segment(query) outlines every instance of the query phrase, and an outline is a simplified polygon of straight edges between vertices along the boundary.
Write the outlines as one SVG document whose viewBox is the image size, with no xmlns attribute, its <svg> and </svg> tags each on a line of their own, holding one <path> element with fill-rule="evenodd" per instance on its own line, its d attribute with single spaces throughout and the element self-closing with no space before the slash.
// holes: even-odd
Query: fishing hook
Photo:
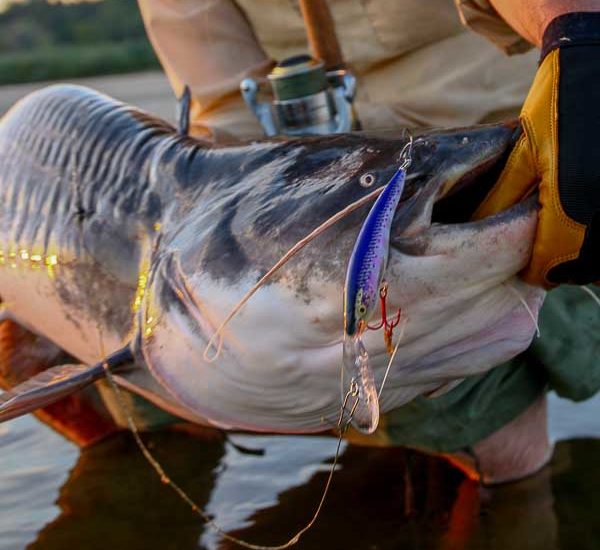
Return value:
<svg viewBox="0 0 600 550">
<path fill-rule="evenodd" d="M 395 317 L 390 323 L 387 316 L 387 298 L 388 284 L 384 281 L 380 287 L 379 293 L 381 309 L 381 321 L 376 325 L 371 325 L 367 324 L 367 328 L 370 330 L 378 330 L 383 328 L 384 332 L 384 339 L 387 351 L 391 354 L 393 350 L 392 341 L 394 328 L 399 325 L 402 311 L 400 307 Z"/>
</svg>

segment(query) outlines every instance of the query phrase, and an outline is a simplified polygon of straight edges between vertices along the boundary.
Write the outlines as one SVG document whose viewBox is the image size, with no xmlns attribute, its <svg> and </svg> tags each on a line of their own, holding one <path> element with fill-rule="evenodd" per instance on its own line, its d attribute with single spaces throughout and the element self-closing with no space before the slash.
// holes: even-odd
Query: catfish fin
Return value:
<svg viewBox="0 0 600 550">
<path fill-rule="evenodd" d="M 31 412 L 48 405 L 64 397 L 85 387 L 105 375 L 102 364 L 91 367 L 80 364 L 67 364 L 50 368 L 11 389 L 0 396 L 0 423 Z"/>
<path fill-rule="evenodd" d="M 80 364 L 66 364 L 52 367 L 34 376 L 0 395 L 0 423 L 23 415 L 49 405 L 87 386 L 106 375 L 105 363 L 112 369 L 131 362 L 134 358 L 127 346 L 113 354 L 104 361 L 91 366 Z"/>
</svg>

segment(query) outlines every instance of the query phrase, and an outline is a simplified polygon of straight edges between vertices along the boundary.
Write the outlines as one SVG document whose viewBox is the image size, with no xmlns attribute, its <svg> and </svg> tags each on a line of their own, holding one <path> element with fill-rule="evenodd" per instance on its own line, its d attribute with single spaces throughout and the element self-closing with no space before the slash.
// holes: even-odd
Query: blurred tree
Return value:
<svg viewBox="0 0 600 550">
<path fill-rule="evenodd" d="M 125 72 L 160 67 L 147 38 L 136 1 L 127 0 L 0 0 L 0 84 L 48 79 L 87 76 L 106 73 Z"/>
<path fill-rule="evenodd" d="M 37 21 L 33 19 L 22 19 L 13 22 L 11 25 L 8 25 L 0 31 L 0 52 L 12 52 L 29 50 L 33 50 L 49 46 L 52 42 L 52 35 Z"/>
<path fill-rule="evenodd" d="M 20 51 L 29 51 L 50 45 L 105 43 L 109 42 L 145 39 L 145 32 L 136 2 L 129 0 L 110 0 L 61 3 L 51 3 L 44 0 L 31 0 L 23 3 L 9 4 L 8 8 L 0 15 L 0 53 Z"/>
</svg>

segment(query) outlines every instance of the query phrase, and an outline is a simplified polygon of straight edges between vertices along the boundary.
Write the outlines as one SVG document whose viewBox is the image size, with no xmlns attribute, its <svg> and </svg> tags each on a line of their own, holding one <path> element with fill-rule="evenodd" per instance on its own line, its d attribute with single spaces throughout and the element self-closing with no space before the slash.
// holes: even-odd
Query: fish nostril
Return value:
<svg viewBox="0 0 600 550">
<path fill-rule="evenodd" d="M 359 182 L 361 186 L 366 188 L 370 187 L 374 184 L 376 180 L 375 176 L 371 173 L 366 173 L 361 176 Z"/>
</svg>

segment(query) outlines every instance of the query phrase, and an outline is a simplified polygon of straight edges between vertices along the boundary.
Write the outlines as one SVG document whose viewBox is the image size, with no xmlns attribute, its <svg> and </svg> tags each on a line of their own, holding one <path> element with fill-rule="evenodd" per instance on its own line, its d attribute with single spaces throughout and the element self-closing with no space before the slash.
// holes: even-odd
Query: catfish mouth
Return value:
<svg viewBox="0 0 600 550">
<path fill-rule="evenodd" d="M 453 224 L 470 222 L 477 209 L 489 193 L 498 179 L 505 166 L 513 147 L 507 147 L 507 149 L 477 166 L 462 177 L 453 185 L 445 195 L 435 202 L 432 213 L 431 223 Z"/>
<path fill-rule="evenodd" d="M 415 386 L 424 381 L 424 370 L 433 386 L 424 393 L 436 397 L 466 377 L 484 372 L 495 365 L 508 360 L 527 348 L 538 328 L 537 317 L 546 292 L 517 279 L 518 274 L 528 263 L 535 233 L 538 203 L 537 192 L 506 209 L 484 218 L 473 220 L 475 212 L 497 181 L 512 151 L 513 139 L 470 163 L 467 150 L 459 173 L 452 173 L 452 164 L 443 163 L 438 175 L 430 176 L 427 181 L 414 184 L 400 203 L 395 217 L 391 244 L 397 254 L 389 265 L 389 280 L 396 283 L 396 294 L 391 283 L 391 307 L 401 306 L 412 324 L 402 337 L 401 349 L 405 355 L 397 366 L 396 378 L 390 379 L 395 388 Z M 450 315 L 457 316 L 462 324 L 460 330 L 448 329 Z M 433 349 L 422 355 L 418 350 L 424 340 Z M 417 173 L 412 176 L 416 180 L 423 176 Z"/>
<path fill-rule="evenodd" d="M 498 180 L 521 133 L 521 129 L 517 126 L 509 139 L 498 147 L 458 175 L 451 175 L 454 159 L 451 157 L 447 165 L 450 176 L 444 177 L 444 165 L 439 169 L 437 174 L 412 174 L 408 169 L 407 182 L 404 194 L 398 206 L 395 216 L 392 235 L 392 245 L 397 247 L 398 242 L 425 232 L 433 225 L 446 226 L 474 223 L 473 217 L 477 209 L 484 200 Z M 521 202 L 526 204 L 526 211 L 534 207 L 535 200 L 526 197 Z M 487 224 L 498 217 L 505 217 L 505 211 L 480 222 Z M 460 156 L 460 152 L 456 151 L 456 156 Z"/>
</svg>

